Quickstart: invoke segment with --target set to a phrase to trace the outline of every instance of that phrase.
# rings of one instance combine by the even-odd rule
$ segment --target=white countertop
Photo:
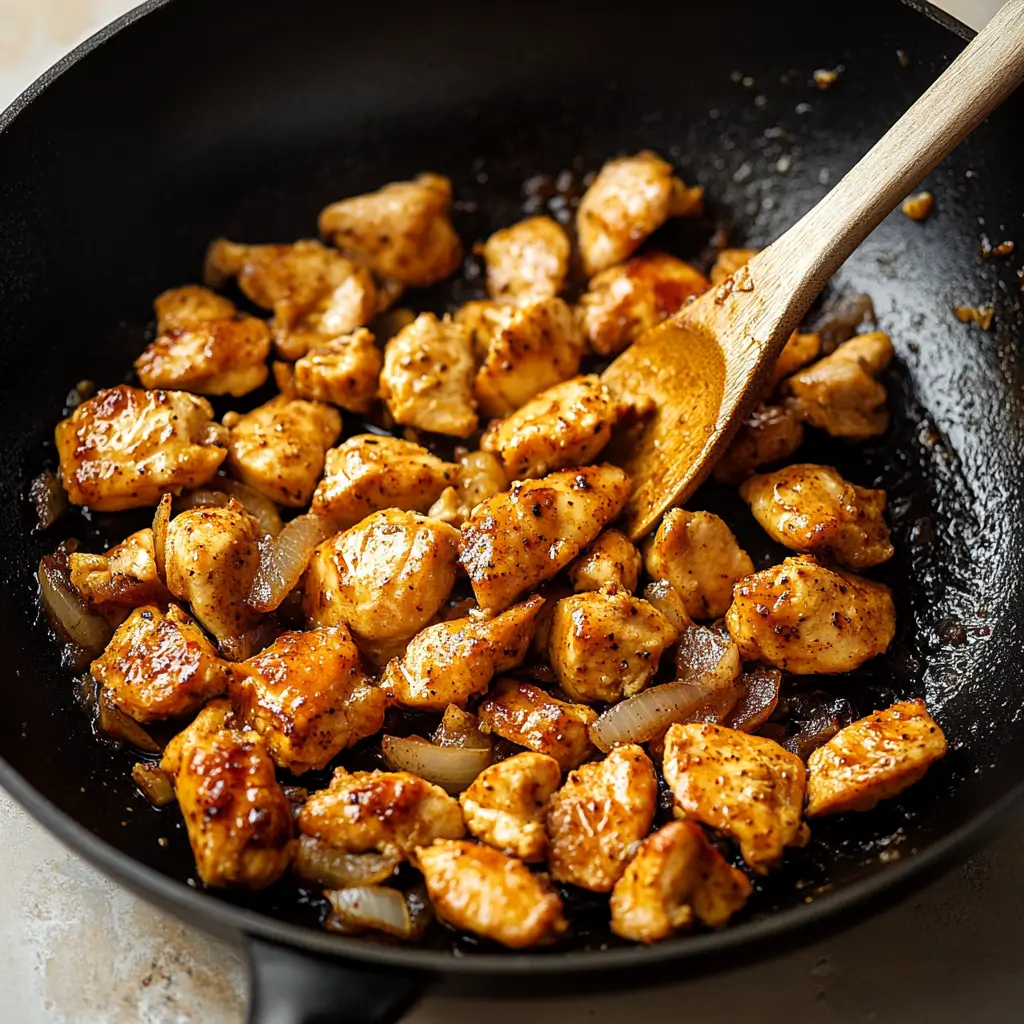
[[[625,1015],[659,1024],[688,1017],[710,1024],[723,1020],[757,1019],[760,1024],[876,1022],[882,1024],[977,1022],[1004,1024],[1020,1020],[1024,994],[1024,813],[1001,839],[956,871],[887,912],[840,935],[772,961],[672,987],[612,995],[498,1003],[429,997],[408,1018],[409,1024],[456,1024],[485,1018],[492,1024],[620,1023]],[[0,1019],[2,1024],[236,1024],[244,1017],[245,969],[235,953],[146,905],[107,880],[62,847],[0,792]],[[134,5],[126,0],[0,0],[0,109],[50,64],[97,28]],[[973,25],[981,25],[999,5],[998,0],[947,0],[941,5]]]

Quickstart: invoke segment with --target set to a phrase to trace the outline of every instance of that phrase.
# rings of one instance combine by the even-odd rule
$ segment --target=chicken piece
[[[579,246],[585,274],[592,275],[628,258],[647,237],[671,217],[699,214],[702,209],[703,188],[689,188],[673,174],[671,166],[652,151],[646,150],[636,154],[606,162],[580,201],[576,221]]]
[[[773,539],[791,549],[830,557],[856,571],[883,563],[892,556],[893,550],[884,516],[886,497],[885,490],[862,488],[847,482],[834,468],[809,464],[794,464],[770,474],[752,477],[741,486],[740,495],[751,507],[754,517]]]
[[[539,477],[553,471],[592,463],[611,438],[612,429],[623,411],[622,405],[603,384],[597,375],[591,374],[559,383],[535,396],[506,418],[492,423],[481,438],[481,449],[499,454],[508,477],[515,480]]]
[[[721,927],[744,905],[752,890],[751,884],[743,872],[731,866],[711,844],[700,826],[691,821],[675,821],[666,825],[644,840],[613,889],[610,902],[612,931],[624,939],[650,944],[669,938],[676,932],[690,926],[695,918],[710,927]]]
[[[346,628],[340,625],[304,632],[286,632],[256,656],[232,667],[231,697],[247,725],[263,736],[275,763],[297,775],[309,770],[322,770],[342,750],[382,729],[387,701],[384,693],[361,670],[358,652]]]
[[[350,774],[343,768],[336,768],[328,788],[312,794],[298,813],[298,827],[302,834],[312,836],[338,850],[351,853],[378,852],[403,859],[407,858],[415,847],[428,844],[437,839],[461,839],[465,833],[461,809],[457,801],[440,788],[408,772],[358,771]]]
[[[440,518],[454,526],[461,526],[480,503],[505,490],[508,485],[507,477],[500,459],[491,452],[473,451],[459,456],[455,486],[446,487],[430,510],[431,517]]]
[[[597,719],[596,711],[584,705],[570,704],[552,697],[537,686],[507,678],[496,682],[478,709],[480,728],[486,735],[492,733],[528,749],[554,758],[565,771],[579,765],[594,750],[587,727]]]
[[[363,327],[353,332],[320,342],[295,362],[293,387],[297,398],[329,403],[354,413],[364,414],[370,411],[377,396],[378,380],[383,360],[372,333]]]
[[[491,338],[487,354],[474,380],[474,393],[482,413],[491,417],[508,415],[542,391],[577,374],[584,351],[583,333],[573,310],[558,297],[530,302],[505,312]]]
[[[808,800],[806,813],[809,817],[871,810],[881,801],[895,796],[924,777],[931,764],[945,756],[948,750],[945,736],[920,699],[898,702],[887,709],[878,711],[843,728],[831,739],[812,753],[808,760]]]
[[[274,765],[259,734],[234,728],[229,701],[221,700],[209,704],[190,725],[167,745],[160,766],[173,776],[175,791],[185,822],[200,878],[209,886],[238,886],[256,890],[265,888],[282,877],[290,862],[293,833],[292,806],[275,776]]]
[[[104,612],[115,612],[147,604],[167,603],[170,596],[157,570],[153,529],[147,528],[132,534],[104,554],[71,553],[68,558],[71,582],[91,608]]]
[[[803,419],[834,437],[861,440],[884,433],[888,425],[885,388],[875,379],[888,365],[894,352],[888,334],[874,332],[853,338],[843,343],[830,355],[787,379],[783,386],[790,396],[790,403]]]
[[[381,680],[381,686],[391,700],[400,706],[427,711],[444,711],[451,703],[462,709],[471,696],[485,692],[494,674],[507,671],[521,663],[529,650],[539,612],[545,599],[536,595],[492,619],[485,619],[477,615],[453,619],[430,626],[414,637],[403,654],[389,663]]]
[[[835,674],[853,670],[887,649],[895,633],[895,611],[890,588],[850,573],[831,570],[819,564],[813,556],[797,556],[752,575],[737,586],[725,621],[745,660],[760,660],[793,674]]]
[[[573,699],[584,702],[602,701],[613,702],[633,695],[643,689],[656,674],[661,654],[676,640],[677,632],[667,617],[646,601],[623,592],[577,593],[557,602],[549,639],[549,660],[561,687]]]
[[[456,529],[418,514],[393,509],[377,512],[320,545],[314,552],[306,576],[306,610],[313,624],[321,626],[347,624],[361,650],[374,644],[411,638],[430,622],[448,598],[455,579],[459,533]]]
[[[663,772],[674,798],[677,817],[687,817],[724,832],[737,843],[746,864],[757,874],[765,874],[780,863],[785,847],[804,846],[811,834],[801,819],[805,790],[805,769],[802,760],[770,739],[707,723],[672,724],[665,737]]]
[[[342,424],[340,413],[330,405],[279,395],[246,414],[227,413],[223,423],[230,428],[229,465],[241,481],[285,507],[307,506],[323,473],[326,452],[338,438]]]
[[[554,758],[534,752],[523,752],[485,769],[459,798],[468,830],[474,837],[525,862],[543,862],[547,855],[547,839],[545,819],[549,799],[561,783],[562,769]]]
[[[766,393],[770,395],[781,381],[816,359],[821,351],[821,339],[818,334],[794,332],[780,353],[769,378]]]
[[[707,511],[691,512],[676,508],[666,513],[656,534],[645,546],[645,565],[649,574],[655,579],[666,579],[680,595],[689,616],[695,619],[712,619],[723,615],[730,604],[734,584],[754,571],[753,563],[723,520]]]
[[[487,291],[493,300],[518,302],[550,298],[560,294],[569,271],[570,242],[563,227],[548,216],[534,216],[492,233],[481,248],[486,265]]]
[[[749,248],[731,248],[720,251],[710,273],[711,286],[719,286],[729,277],[749,261],[760,250]]]
[[[553,473],[537,481],[516,482],[511,488],[478,505],[463,527],[459,559],[470,578],[479,606],[487,613],[499,612],[571,563],[579,554],[622,509],[629,495],[629,479],[621,469],[606,464]]]
[[[382,276],[410,286],[425,287],[442,280],[458,268],[462,259],[462,246],[449,218],[452,199],[451,181],[442,176],[426,173],[410,181],[391,183],[375,192],[346,199],[330,204],[319,214],[318,229],[339,248],[352,254]]]
[[[473,396],[474,362],[469,337],[462,326],[450,320],[439,321],[433,313],[424,313],[387,342],[380,382],[381,396],[396,423],[447,435],[467,437],[477,429],[476,403]]]
[[[206,399],[180,391],[146,390],[121,385],[103,390],[77,407],[72,415],[56,425],[55,440],[60,460],[61,478],[72,505],[87,505],[95,511],[113,511],[155,505],[163,493],[201,486],[211,479],[226,456],[226,431],[212,421],[213,409]]]
[[[165,613],[154,604],[136,608],[118,628],[104,652],[91,664],[91,675],[106,689],[117,706],[136,721],[143,723],[194,713],[208,701],[226,693],[228,685],[227,666],[219,657],[204,633],[182,609],[172,603]]]
[[[748,416],[715,466],[713,478],[722,483],[740,483],[762,466],[781,461],[789,457],[802,445],[804,438],[803,422],[795,410],[787,406],[761,404]]]
[[[612,266],[594,276],[580,302],[585,332],[591,348],[596,354],[607,357],[619,353],[646,331],[682,308],[690,298],[699,295],[711,285],[708,279],[690,264],[664,253],[652,252],[637,256],[620,265]]]
[[[657,805],[658,785],[653,764],[639,745],[630,744],[614,748],[603,760],[586,764],[569,773],[566,783],[550,798],[547,819],[549,842],[549,864],[552,876],[556,881],[570,883],[595,892],[609,892],[622,875],[636,844],[650,832]]]
[[[236,315],[237,309],[234,303],[207,288],[195,284],[167,290],[160,294],[154,302],[157,335],[162,335],[181,329],[187,329],[206,322],[232,319]]]
[[[476,362],[483,363],[487,358],[492,341],[505,324],[513,317],[515,311],[509,305],[489,300],[473,300],[462,305],[453,315],[454,321],[462,326],[467,333]],[[528,297],[527,304],[536,300]]]
[[[579,559],[570,566],[569,574],[574,590],[578,593],[606,590],[621,590],[631,594],[636,589],[641,565],[641,554],[625,534],[615,529],[607,529],[601,534]]]
[[[438,916],[455,928],[477,934],[511,948],[524,948],[552,943],[567,930],[561,899],[542,875],[533,874],[523,863],[488,846],[464,841],[438,841],[415,850],[413,863],[423,873],[429,898]]]

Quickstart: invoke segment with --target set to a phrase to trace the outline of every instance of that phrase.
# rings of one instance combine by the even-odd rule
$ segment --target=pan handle
[[[430,981],[429,975],[416,971],[395,971],[338,959],[324,958],[250,936],[245,940],[250,973],[248,1024],[395,1024],[418,999]]]

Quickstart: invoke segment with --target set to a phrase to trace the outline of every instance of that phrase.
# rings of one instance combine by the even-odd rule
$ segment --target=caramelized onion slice
[[[103,652],[113,633],[111,626],[102,616],[92,613],[70,580],[67,553],[63,548],[51,555],[44,556],[39,563],[38,574],[42,603],[54,627],[64,640],[81,648],[91,660]]]
[[[146,798],[154,807],[161,808],[167,806],[175,801],[175,793],[171,776],[158,766],[143,762],[135,764],[132,769],[132,779]]]
[[[405,895],[394,889],[378,886],[368,886],[329,891],[325,893],[333,912],[325,923],[327,929],[353,934],[369,929],[377,930],[404,940],[414,940],[421,937],[432,917],[432,909],[424,894],[415,890]]]
[[[355,854],[339,851],[310,836],[301,836],[294,848],[293,870],[299,877],[313,884],[331,889],[373,886],[390,878],[400,862],[400,858],[374,852]]]
[[[783,673],[776,669],[758,665],[740,675],[736,682],[744,687],[744,693],[730,714],[725,723],[728,727],[747,732],[752,732],[759,728],[772,715],[778,703]]]
[[[258,612],[265,613],[276,610],[297,584],[308,564],[314,549],[336,532],[332,521],[312,513],[307,513],[290,521],[273,540],[261,545],[260,565],[247,603]]]
[[[40,529],[45,530],[51,527],[68,509],[68,496],[56,474],[48,470],[33,479],[29,487],[29,498],[35,509]]]
[[[243,483],[227,478],[218,478],[217,483],[220,490],[239,501],[250,515],[257,521],[263,531],[273,537],[281,533],[283,526],[277,507],[271,499]]]
[[[98,706],[97,723],[100,730],[108,736],[144,752],[155,754],[160,753],[162,748],[143,727],[119,708],[114,702],[108,690],[100,686],[98,697]]]
[[[389,768],[411,772],[453,794],[461,792],[469,786],[483,770],[491,764],[491,747],[479,748],[448,746],[438,746],[418,736],[404,737],[385,735],[381,742],[382,753]]]
[[[479,722],[476,716],[459,708],[453,704],[448,704],[441,721],[434,733],[432,740],[434,745],[442,747],[456,747],[491,750],[494,740],[479,730]]]

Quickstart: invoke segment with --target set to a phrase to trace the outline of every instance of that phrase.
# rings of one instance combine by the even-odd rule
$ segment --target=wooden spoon
[[[640,429],[626,432],[614,445],[611,458],[630,472],[634,491],[624,514],[625,528],[634,540],[646,535],[666,509],[685,500],[709,472],[760,393],[782,349],[825,284],[878,223],[1024,79],[1024,0],[1008,2],[937,80],[821,202],[778,239],[726,280],[638,339],[606,369],[602,379],[626,400],[653,404],[653,412]]]

